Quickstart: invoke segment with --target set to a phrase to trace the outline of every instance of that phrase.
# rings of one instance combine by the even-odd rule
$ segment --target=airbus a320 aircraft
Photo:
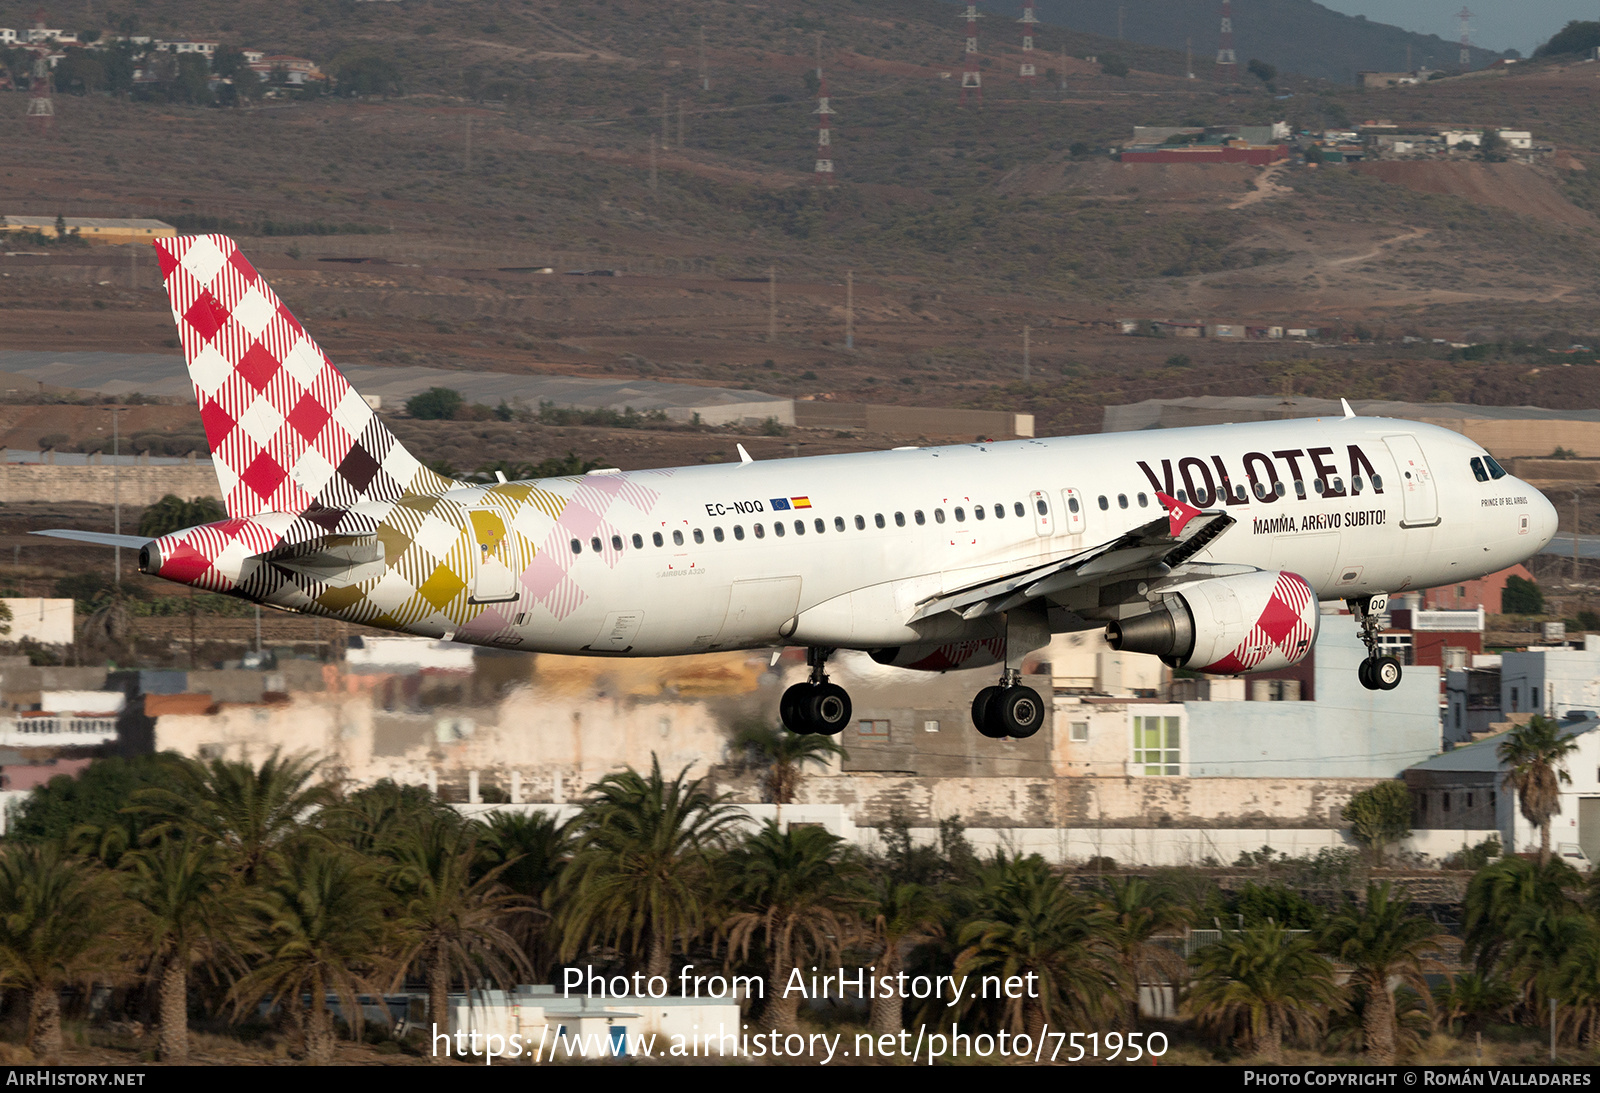
[[[1224,675],[1282,668],[1305,658],[1319,633],[1319,600],[1346,599],[1370,653],[1359,674],[1368,689],[1394,688],[1402,668],[1377,648],[1377,620],[1390,594],[1476,578],[1523,560],[1547,545],[1558,523],[1553,505],[1463,435],[1419,423],[1346,416],[751,462],[691,467],[479,485],[442,478],[408,454],[227,237],[199,236],[155,242],[229,518],[153,539],[63,530],[41,534],[139,548],[143,573],[272,606],[458,642],[563,654],[657,656],[789,645],[807,648],[811,677],[782,695],[781,718],[793,732],[836,734],[851,718],[850,696],[824,673],[835,649],[866,650],[878,662],[927,672],[996,665],[1000,676],[973,700],[973,723],[985,737],[1029,737],[1043,724],[1044,699],[1020,682],[1021,659],[1056,633],[1103,627],[1112,647],[1155,655],[1171,666]]]

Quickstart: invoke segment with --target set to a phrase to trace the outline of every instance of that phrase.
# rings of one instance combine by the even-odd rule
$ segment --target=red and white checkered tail
[[[396,499],[408,493],[442,492],[451,483],[421,465],[393,436],[292,315],[228,237],[209,235],[154,240],[181,342],[229,515],[237,519],[265,512],[301,513],[313,509],[344,509],[360,501]]]

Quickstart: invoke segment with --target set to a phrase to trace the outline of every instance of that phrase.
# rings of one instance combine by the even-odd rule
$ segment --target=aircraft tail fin
[[[271,511],[301,513],[315,509],[340,510],[362,501],[396,499],[408,493],[441,492],[452,484],[422,465],[399,442],[337,369],[228,237],[207,235],[153,241],[229,517],[240,518]]]

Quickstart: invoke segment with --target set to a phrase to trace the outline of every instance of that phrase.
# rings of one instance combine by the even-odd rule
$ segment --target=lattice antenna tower
[[[1459,64],[1462,70],[1467,70],[1471,68],[1470,22],[1474,14],[1464,6],[1456,16],[1459,21],[1460,35],[1460,43]]]
[[[961,103],[966,104],[969,94],[975,95],[979,104],[982,104],[982,90],[981,73],[979,67],[977,20],[982,17],[978,11],[975,3],[968,3],[963,17],[967,24],[967,30],[961,88]]]
[[[817,52],[818,104],[813,113],[818,116],[817,152],[814,171],[814,183],[833,186],[835,178],[835,172],[831,149],[831,119],[835,113],[831,108],[825,74],[821,62],[821,33],[817,37]]]
[[[1036,69],[1033,61],[1034,41],[1034,26],[1040,22],[1035,15],[1034,0],[1024,0],[1023,15],[1018,22],[1022,24],[1022,43],[1023,57],[1020,67],[1019,75],[1021,79],[1030,81],[1036,78]]]
[[[1237,66],[1234,45],[1234,34],[1231,16],[1231,0],[1222,0],[1220,14],[1219,48],[1216,62],[1218,66]]]
[[[45,44],[43,33],[29,35],[33,44],[34,58],[32,66],[29,100],[27,111],[28,124],[36,133],[42,136],[49,133],[55,116],[48,59],[49,47]],[[41,7],[34,15],[34,30],[41,32],[46,28],[46,13]]]

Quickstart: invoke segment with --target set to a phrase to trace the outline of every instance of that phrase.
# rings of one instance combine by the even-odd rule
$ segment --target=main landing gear
[[[1378,620],[1387,608],[1387,593],[1373,596],[1350,598],[1347,602],[1359,625],[1361,639],[1368,649],[1368,655],[1358,667],[1358,679],[1367,690],[1391,690],[1397,687],[1402,677],[1402,666],[1396,657],[1379,654],[1378,633]]]
[[[975,697],[972,706],[972,720],[979,733],[985,737],[997,739],[1008,737],[1020,739],[1030,737],[1037,732],[1044,722],[1045,706],[1038,692],[1020,684],[1020,669],[1006,668],[999,685],[982,688]]]
[[[837,735],[851,719],[852,707],[848,693],[841,687],[828,681],[824,668],[826,660],[835,650],[828,648],[812,647],[807,649],[807,659],[810,670],[810,680],[787,688],[780,700],[780,717],[786,728],[798,734]]]

